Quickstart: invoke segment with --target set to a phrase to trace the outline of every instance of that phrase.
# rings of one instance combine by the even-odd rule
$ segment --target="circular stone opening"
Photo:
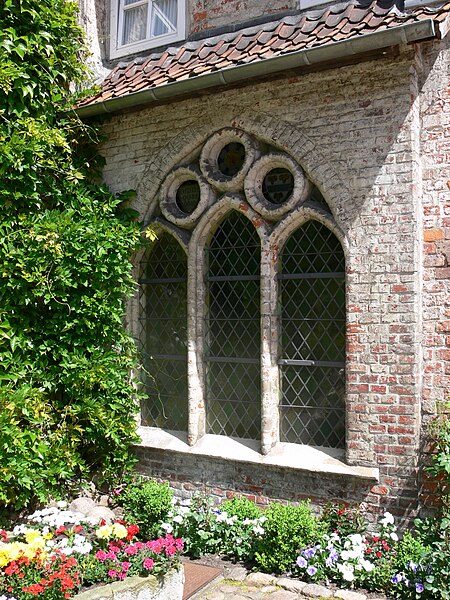
[[[179,209],[186,214],[191,214],[196,208],[200,200],[200,187],[199,183],[195,180],[189,180],[182,183],[178,188],[176,194],[176,203]]]
[[[294,176],[287,168],[274,168],[268,172],[264,178],[262,185],[262,192],[267,201],[271,202],[273,204],[280,205],[287,201],[291,195],[294,189]]]
[[[230,142],[223,147],[218,156],[217,162],[219,171],[224,175],[231,178],[235,176],[243,167],[245,159],[245,148],[243,144],[239,142]]]

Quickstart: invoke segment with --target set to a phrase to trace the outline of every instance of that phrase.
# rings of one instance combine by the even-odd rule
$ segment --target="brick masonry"
[[[140,448],[141,467],[147,474],[171,479],[174,487],[210,490],[218,496],[238,490],[258,497],[262,503],[267,496],[296,500],[312,494],[319,503],[328,497],[364,501],[372,515],[387,509],[409,519],[420,507],[433,501],[428,481],[418,501],[421,484],[420,463],[424,455],[427,424],[436,410],[436,403],[448,397],[448,359],[450,350],[449,273],[448,261],[450,222],[449,138],[450,100],[448,49],[443,41],[400,47],[398,55],[322,72],[288,76],[277,81],[264,82],[116,115],[104,126],[108,139],[101,149],[107,161],[103,176],[114,191],[137,189],[135,205],[147,225],[151,220],[159,187],[169,170],[194,153],[217,129],[235,126],[287,152],[301,165],[312,182],[321,190],[347,243],[347,462],[352,465],[380,467],[380,483],[373,487],[335,477],[315,476],[209,459],[194,459],[173,453]],[[135,317],[130,310],[130,326]]]

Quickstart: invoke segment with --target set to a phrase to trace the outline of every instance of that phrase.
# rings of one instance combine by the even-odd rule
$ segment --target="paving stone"
[[[277,581],[277,578],[268,574],[267,574],[257,572],[249,574],[245,580],[245,583],[251,585],[256,585],[260,586],[269,585],[276,585]]]
[[[298,580],[292,579],[285,577],[277,579],[277,585],[285,589],[286,590],[294,592],[301,593],[303,589],[307,584],[304,582]]]
[[[314,584],[306,584],[303,588],[301,593],[306,596],[310,597],[329,598],[333,598],[333,592],[325,587],[320,585]]]
[[[244,581],[247,576],[248,572],[244,567],[238,566],[232,566],[234,567],[226,568],[225,573],[225,578],[234,581]]]
[[[225,595],[222,591],[216,590],[214,590],[204,596],[205,600],[225,600]]]
[[[233,592],[240,593],[240,587],[238,586],[226,583],[222,583],[224,584],[219,585],[219,589],[226,594],[232,594]]]
[[[277,591],[277,586],[271,585],[265,585],[267,586],[263,586],[260,591],[264,593],[269,593]]]
[[[368,598],[365,594],[357,592],[346,590],[337,590],[334,595],[337,598],[339,598],[343,600],[365,600]]]
[[[268,596],[268,600],[296,600],[299,598],[298,594],[290,591],[284,590],[278,590]]]

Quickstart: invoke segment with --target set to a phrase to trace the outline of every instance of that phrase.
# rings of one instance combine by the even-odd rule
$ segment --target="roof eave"
[[[401,44],[423,41],[438,37],[439,31],[436,23],[431,18],[367,34],[308,49],[303,49],[283,55],[235,66],[198,76],[135,92],[119,97],[76,108],[74,112],[81,118],[96,116],[106,113],[113,113],[124,109],[153,103],[191,94],[201,90],[238,83],[243,81],[305,66],[317,65]]]

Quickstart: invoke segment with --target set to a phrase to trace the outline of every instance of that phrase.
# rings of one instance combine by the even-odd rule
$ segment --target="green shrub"
[[[221,510],[226,512],[230,516],[237,516],[239,520],[252,519],[256,519],[262,517],[262,510],[253,502],[244,497],[236,497],[232,499],[224,501],[221,506]]]
[[[129,374],[137,367],[135,344],[123,327],[124,303],[136,290],[131,275],[130,257],[140,245],[140,227],[131,211],[124,208],[125,194],[114,196],[98,181],[104,161],[96,151],[100,128],[88,125],[63,110],[73,101],[70,90],[82,84],[87,74],[82,30],[77,23],[77,3],[65,0],[1,0],[0,5],[1,56],[0,77],[0,261],[2,268],[0,279],[0,407],[1,413],[0,478],[0,507],[17,508],[64,493],[63,487],[74,479],[100,476],[105,480],[135,463],[128,448],[138,440],[135,433],[136,391]]]
[[[139,537],[146,540],[158,537],[161,527],[161,523],[166,520],[172,507],[173,492],[169,487],[167,483],[160,483],[153,480],[138,480],[125,488],[120,497],[121,502],[124,510],[124,518],[127,522],[137,524],[140,529]]]
[[[259,542],[255,556],[256,563],[261,570],[268,572],[284,572],[290,570],[298,555],[298,550],[314,542],[318,542],[322,536],[323,531],[319,521],[312,512],[308,502],[303,502],[299,505],[283,504],[273,502],[265,512],[266,520],[264,524],[265,534]]]
[[[362,515],[359,506],[347,506],[341,503],[329,502],[325,506],[321,515],[320,519],[325,529],[329,532],[334,532],[343,536],[358,533],[364,533],[367,528],[367,523]]]

